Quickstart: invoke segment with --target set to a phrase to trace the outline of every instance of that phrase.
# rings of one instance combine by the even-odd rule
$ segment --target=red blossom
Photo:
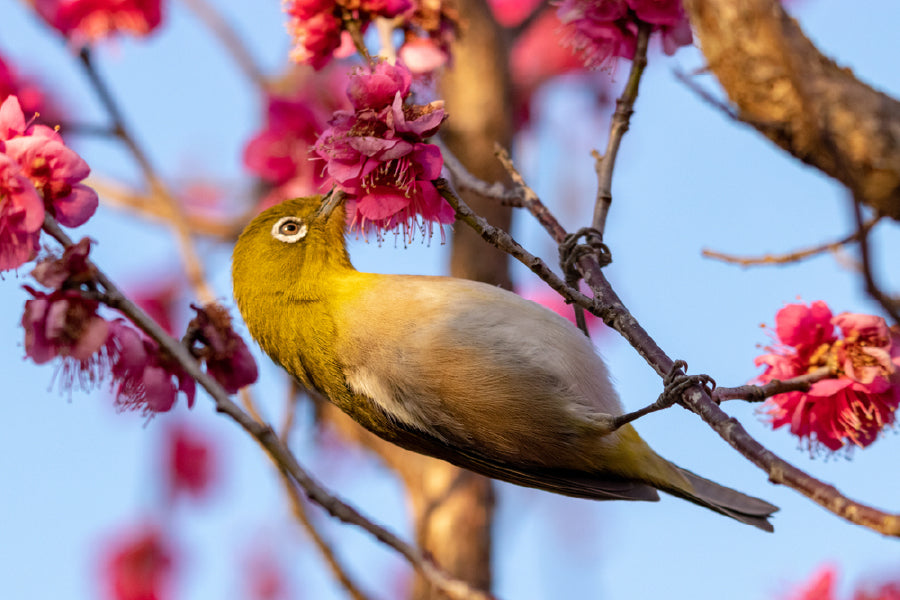
[[[604,67],[617,57],[632,59],[636,48],[636,37],[638,21],[653,24],[653,31],[662,33],[664,50],[671,55],[678,47],[691,44],[692,38],[688,21],[680,0],[561,0],[557,10],[557,16],[564,26],[563,42],[581,54],[587,67]]]
[[[35,290],[26,286],[26,290],[34,297],[26,302],[22,322],[25,333],[25,354],[38,364],[43,364],[57,357],[69,358],[73,359],[82,365],[82,370],[89,370],[96,354],[105,346],[110,324],[95,313],[99,302],[84,298],[78,290],[57,290],[49,294]]]
[[[110,359],[117,407],[127,410],[138,410],[147,415],[169,411],[173,407],[179,392],[183,392],[187,399],[188,407],[192,407],[195,393],[195,382],[176,361],[165,354],[156,343],[126,324],[124,320],[118,319],[110,323],[106,347]]]
[[[130,533],[114,542],[104,562],[104,577],[105,597],[109,600],[167,600],[170,596],[175,559],[171,544],[157,527],[146,526],[138,530]]]
[[[287,28],[295,43],[290,53],[291,59],[300,64],[308,64],[317,70],[322,68],[333,58],[348,56],[356,51],[345,29],[345,17],[356,21],[363,32],[375,17],[394,18],[410,10],[413,5],[411,0],[284,0],[284,11],[289,17]]]
[[[77,44],[91,43],[118,33],[126,32],[138,36],[145,36],[157,28],[161,22],[161,0],[35,0],[34,5],[39,15],[51,26]]]
[[[765,402],[764,411],[775,429],[789,424],[791,433],[807,441],[811,449],[823,447],[835,451],[851,444],[861,447],[870,445],[884,428],[893,424],[900,399],[900,340],[880,317],[848,313],[834,317],[825,303],[820,301],[809,306],[798,304],[788,305],[777,313],[775,331],[779,344],[765,349],[770,352],[756,359],[756,364],[767,366],[757,381],[764,383],[775,379],[784,380],[827,367],[836,376],[813,383],[807,392],[792,392],[776,395]],[[835,335],[835,325],[842,335]]]
[[[166,468],[168,487],[172,496],[183,494],[202,499],[209,491],[214,477],[214,449],[208,439],[198,431],[180,423],[169,428],[166,436],[167,456]]]
[[[240,389],[255,382],[258,377],[258,370],[254,359],[243,339],[232,329],[230,316],[225,308],[215,304],[209,304],[202,308],[191,305],[197,312],[197,316],[189,323],[188,330],[197,342],[203,346],[194,352],[205,362],[208,374],[218,381],[228,393],[235,393]]]
[[[412,238],[419,216],[424,220],[423,226],[429,233],[433,223],[444,224],[454,222],[454,211],[439,194],[432,182],[440,176],[443,160],[436,146],[424,143],[424,139],[434,134],[444,118],[443,104],[439,102],[423,105],[403,104],[410,91],[411,74],[402,64],[393,65],[383,62],[372,68],[362,68],[352,75],[347,91],[356,111],[337,111],[329,127],[319,138],[315,147],[316,153],[326,161],[326,170],[339,188],[348,194],[347,209],[351,227],[364,231],[370,228],[380,230],[401,230]]]
[[[311,194],[321,181],[309,159],[309,148],[326,125],[326,118],[319,113],[311,99],[302,94],[295,97],[269,96],[268,100],[267,121],[264,129],[248,142],[244,150],[244,164],[251,172],[272,183],[280,185],[294,178],[303,178],[309,181]]]

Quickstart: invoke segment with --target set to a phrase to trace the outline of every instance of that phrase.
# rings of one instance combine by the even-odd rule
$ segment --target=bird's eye
[[[294,243],[304,238],[308,231],[308,227],[301,219],[291,216],[280,218],[274,225],[271,232],[273,237],[281,241],[288,243]]]

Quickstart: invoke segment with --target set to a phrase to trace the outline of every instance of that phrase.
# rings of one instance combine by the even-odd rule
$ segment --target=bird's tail
[[[768,519],[778,508],[767,501],[741,493],[736,490],[720,485],[672,464],[687,481],[689,486],[653,483],[660,490],[673,495],[768,532],[775,531]]]

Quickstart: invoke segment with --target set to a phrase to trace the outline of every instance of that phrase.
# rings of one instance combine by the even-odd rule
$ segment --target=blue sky
[[[845,257],[821,257],[796,266],[746,270],[702,259],[702,247],[749,255],[790,250],[843,236],[853,225],[844,190],[703,103],[672,76],[673,67],[689,70],[703,65],[701,53],[690,48],[669,59],[654,54],[616,170],[607,239],[615,258],[607,274],[626,304],[666,351],[726,385],[741,385],[757,373],[752,361],[768,338],[762,328],[787,301],[824,299],[836,311],[875,312]],[[62,393],[51,383],[54,369],[23,360],[21,318],[25,272],[0,281],[0,355],[6,389],[0,435],[0,572],[6,598],[98,598],[97,561],[109,536],[149,515],[161,515],[156,468],[165,419],[188,418],[217,439],[223,474],[217,497],[203,506],[187,506],[163,518],[179,531],[185,563],[177,588],[181,598],[240,598],[240,567],[248,549],[261,546],[278,553],[299,598],[340,598],[327,572],[290,518],[274,472],[253,443],[200,396],[196,408],[146,422],[137,414],[116,414],[106,393]],[[864,579],[900,573],[898,543],[839,520],[789,489],[775,487],[695,417],[678,407],[642,419],[636,427],[657,451],[683,467],[781,506],[772,536],[669,497],[658,503],[595,503],[502,485],[496,528],[496,593],[503,598],[777,598],[826,561],[841,568],[843,590]],[[165,28],[147,42],[122,41],[99,48],[95,58],[124,104],[129,122],[163,174],[175,181],[200,174],[220,182],[237,197],[250,192],[251,182],[240,163],[242,145],[260,124],[260,99],[183,5],[171,2]],[[605,147],[606,119],[588,116],[593,100],[578,86],[564,82],[540,93],[540,125],[517,143],[516,156],[531,184],[572,230],[589,220],[594,179],[590,149]],[[807,0],[794,6],[797,16],[819,47],[884,92],[900,96],[895,30],[900,6],[886,0],[866,2],[865,12],[848,14],[848,2]],[[862,501],[888,510],[900,508],[900,480],[895,474],[900,440],[892,433],[850,458],[810,457],[793,438],[760,422],[754,407],[735,402],[726,406],[762,443],[786,459]],[[72,53],[17,2],[0,6],[0,52],[50,84],[81,121],[96,122],[104,118]],[[127,288],[147,273],[167,273],[179,268],[172,240],[164,230],[103,207],[81,233],[97,238],[96,261]],[[400,489],[377,463],[353,451],[336,458],[317,450],[304,427],[295,438],[298,456],[322,479],[369,515],[410,537]],[[338,549],[375,597],[388,598],[404,563],[361,533],[317,515]],[[220,3],[270,74],[282,69],[288,45],[278,4],[229,1]],[[447,250],[438,243],[400,247],[353,242],[350,253],[359,269],[387,272],[442,273]],[[624,341],[609,333],[596,343],[612,369],[625,406],[637,408],[657,397],[661,382]],[[76,146],[98,175],[135,183],[139,177],[129,157],[106,141],[84,140]],[[199,246],[220,299],[231,308],[229,247],[203,241]],[[261,379],[255,391],[268,415],[278,420],[286,383],[281,372],[261,356]],[[556,252],[546,235],[521,215],[513,232],[526,247],[552,261]],[[898,251],[892,224],[876,233],[883,278],[897,290],[900,278],[886,259]],[[517,266],[514,275],[523,286],[536,285],[531,273]],[[615,77],[619,86],[627,73],[623,65]]]

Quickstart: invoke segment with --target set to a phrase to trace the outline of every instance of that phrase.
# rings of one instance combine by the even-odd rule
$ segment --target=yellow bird
[[[767,531],[774,530],[767,519],[778,507],[694,475],[658,456],[629,424],[610,433],[607,416],[623,413],[605,365],[585,336],[565,319],[539,305],[497,287],[458,278],[362,273],[352,267],[345,245],[345,210],[314,197],[289,200],[263,212],[246,227],[235,245],[232,271],[235,299],[250,332],[264,351],[305,386],[316,389],[372,433],[410,450],[440,458],[489,477],[580,498],[656,501],[660,490]]]

